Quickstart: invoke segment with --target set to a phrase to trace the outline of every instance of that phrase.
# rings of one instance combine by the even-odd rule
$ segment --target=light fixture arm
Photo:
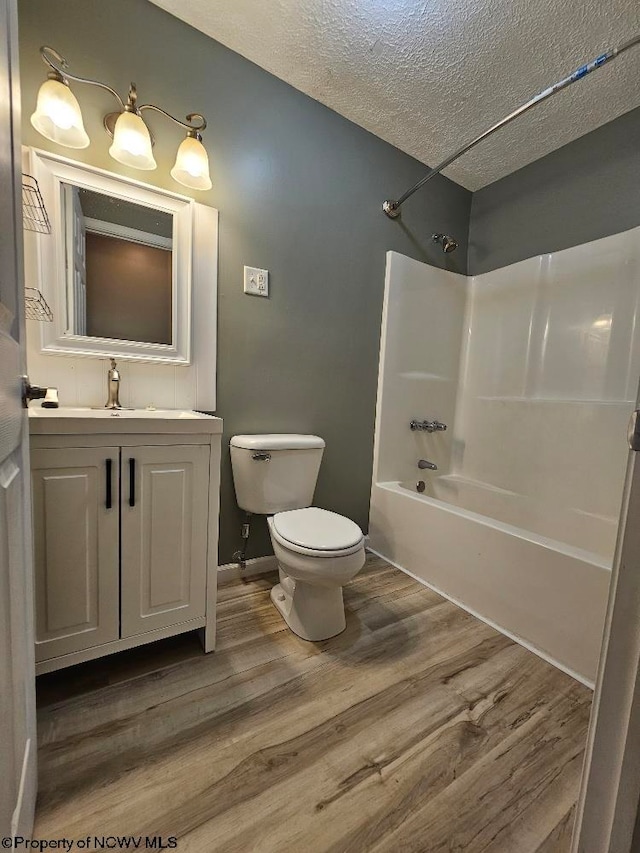
[[[43,62],[54,71],[55,75],[63,81],[70,80],[81,83],[96,86],[110,92],[118,102],[122,111],[128,109],[139,114],[144,110],[150,110],[160,113],[187,131],[188,134],[197,138],[207,125],[205,117],[199,113],[191,113],[186,116],[186,122],[178,119],[168,112],[157,106],[152,104],[137,105],[137,94],[135,85],[131,84],[126,104],[116,91],[106,84],[91,78],[87,78],[72,74],[68,70],[68,64],[65,58],[54,49],[48,46],[42,46],[39,51]],[[197,120],[196,124],[192,123]]]
[[[40,53],[43,62],[53,70],[58,78],[63,82],[70,80],[81,83],[96,86],[105,90],[112,94],[119,104],[123,111],[125,108],[125,104],[117,92],[113,89],[100,81],[75,75],[68,71],[68,64],[65,58],[52,48],[48,46],[41,46]]]
[[[152,152],[153,136],[143,116],[145,110],[160,113],[187,133],[177,149],[175,163],[170,173],[173,179],[184,186],[197,190],[210,190],[212,185],[209,169],[209,158],[202,141],[202,133],[208,125],[205,117],[199,112],[189,113],[184,121],[154,104],[139,104],[136,84],[131,82],[126,101],[112,88],[99,80],[79,76],[69,73],[67,59],[50,46],[41,46],[40,55],[48,70],[46,81],[42,83],[38,91],[35,110],[30,119],[32,126],[46,139],[71,148],[86,148],[91,142],[85,130],[80,105],[71,89],[69,81],[95,86],[109,92],[117,101],[118,109],[103,116],[104,129],[113,141],[109,149],[110,157],[125,166],[145,171],[156,169],[157,165]]]
[[[160,113],[187,131],[189,135],[199,138],[200,134],[207,126],[207,122],[203,115],[199,113],[191,113],[186,116],[186,122],[178,119],[163,109],[152,104],[143,104],[137,108],[138,113],[144,110],[151,110]],[[199,120],[198,124],[193,124],[194,120]]]

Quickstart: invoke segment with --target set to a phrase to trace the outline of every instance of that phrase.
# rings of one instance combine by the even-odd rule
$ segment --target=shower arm
[[[401,205],[426,183],[459,158],[494,133],[540,103],[576,82],[620,55],[629,49],[640,44],[640,33],[617,47],[611,49],[600,55],[590,62],[578,68],[571,74],[536,95],[524,104],[482,133],[432,169],[419,181],[396,200],[385,200],[381,208],[387,216],[393,219],[399,217]]]

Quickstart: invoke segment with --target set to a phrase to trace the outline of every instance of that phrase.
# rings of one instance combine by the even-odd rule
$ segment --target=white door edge
[[[637,452],[630,451],[600,659],[587,741],[580,794],[578,802],[571,849],[572,853],[629,853],[632,849],[640,795],[640,460]]]

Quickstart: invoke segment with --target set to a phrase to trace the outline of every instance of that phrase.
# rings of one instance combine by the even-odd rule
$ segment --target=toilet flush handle
[[[257,451],[252,454],[252,459],[256,461],[264,461],[269,462],[271,459],[271,454],[266,451]]]

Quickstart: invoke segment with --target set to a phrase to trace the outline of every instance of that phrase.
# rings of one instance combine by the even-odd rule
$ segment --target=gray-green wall
[[[640,107],[630,112],[473,194],[469,241],[468,267],[471,274],[482,273],[538,254],[556,251],[626,230],[640,225]]]
[[[38,46],[48,43],[66,56],[74,72],[103,79],[124,95],[133,79],[143,102],[154,102],[178,116],[197,109],[210,121],[205,140],[210,156],[214,188],[196,198],[220,210],[218,413],[225,422],[224,445],[235,432],[316,432],[326,439],[327,447],[316,494],[316,503],[349,516],[367,528],[380,324],[386,251],[392,249],[439,266],[465,273],[471,193],[441,177],[407,204],[401,222],[392,222],[379,212],[382,200],[400,193],[424,174],[426,167],[144,0],[19,0],[20,42],[24,110],[23,142],[140,179],[108,156],[108,140],[101,128],[102,115],[115,107],[107,92],[75,84],[92,146],[75,153],[47,142],[32,129],[28,121],[45,69],[38,55]],[[149,120],[156,133],[157,171],[143,174],[143,180],[185,193],[168,175],[181,136],[173,125],[154,115]],[[223,458],[220,561],[227,562],[238,545],[240,515],[235,505],[229,459],[226,449]],[[242,265],[269,268],[271,295],[267,301],[242,294]],[[461,243],[457,252],[446,256],[429,241],[434,229],[452,233]],[[265,523],[255,524],[249,556],[271,552]]]

